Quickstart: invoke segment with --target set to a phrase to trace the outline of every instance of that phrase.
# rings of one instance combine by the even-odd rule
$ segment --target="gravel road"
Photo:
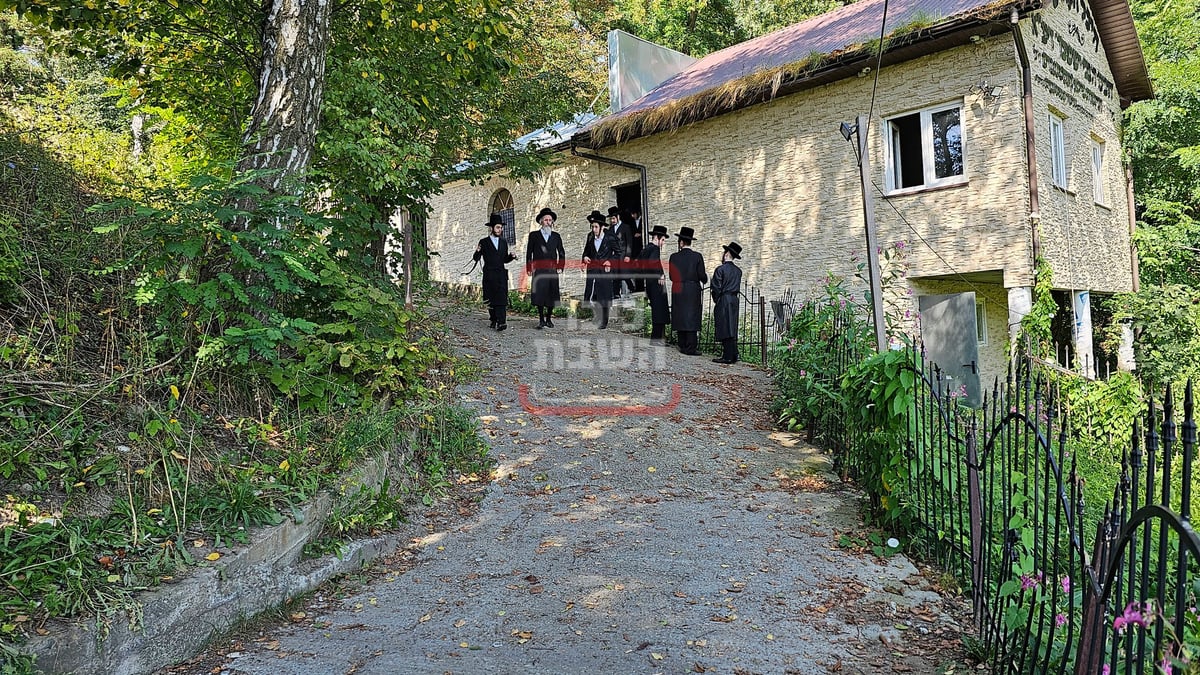
[[[446,308],[457,350],[478,362],[484,377],[459,389],[462,402],[477,412],[498,464],[495,479],[469,499],[445,502],[413,518],[412,542],[355,583],[321,591],[300,607],[232,636],[171,673],[327,674],[468,673],[961,673],[959,602],[945,600],[904,555],[882,559],[846,541],[862,541],[867,531],[859,516],[859,496],[830,475],[827,458],[795,436],[775,430],[767,410],[773,389],[766,370],[746,364],[721,365],[615,331],[564,318],[552,329],[535,331],[536,319],[513,317],[504,332],[492,332],[478,307]]]

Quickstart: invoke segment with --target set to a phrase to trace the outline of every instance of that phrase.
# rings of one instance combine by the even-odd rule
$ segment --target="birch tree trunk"
[[[302,173],[308,166],[314,149],[324,87],[326,60],[330,41],[332,0],[268,0],[270,8],[263,30],[262,57],[257,98],[252,108],[250,121],[243,137],[243,153],[237,167],[239,171],[274,169],[278,171],[259,183],[271,192],[277,191],[285,178]]]

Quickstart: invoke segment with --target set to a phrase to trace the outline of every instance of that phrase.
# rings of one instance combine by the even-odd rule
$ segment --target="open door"
[[[978,360],[978,338],[976,316],[976,300],[974,291],[954,294],[919,296],[922,337],[928,359],[937,364],[940,372],[943,390],[963,396],[962,402],[969,406],[979,408],[982,399]]]

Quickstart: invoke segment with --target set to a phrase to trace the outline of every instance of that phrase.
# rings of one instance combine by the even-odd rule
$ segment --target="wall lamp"
[[[969,88],[968,93],[979,96],[989,103],[996,100],[1000,97],[1000,93],[1003,88],[1003,85],[991,85],[985,80],[978,84],[973,85]]]

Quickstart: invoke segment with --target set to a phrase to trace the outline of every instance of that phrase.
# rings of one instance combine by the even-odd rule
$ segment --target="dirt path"
[[[443,504],[415,527],[413,543],[342,598],[330,592],[315,596],[304,611],[240,636],[173,672],[300,673],[941,673],[955,670],[958,625],[941,598],[903,555],[884,560],[839,544],[840,534],[862,535],[856,496],[831,479],[824,456],[774,427],[766,412],[772,389],[766,372],[743,364],[723,366],[587,323],[560,320],[552,330],[533,330],[536,319],[514,317],[504,333],[490,331],[484,312],[460,309],[450,320],[460,350],[478,360],[485,378],[461,389],[463,403],[477,410],[498,462],[498,474],[472,513]]]

